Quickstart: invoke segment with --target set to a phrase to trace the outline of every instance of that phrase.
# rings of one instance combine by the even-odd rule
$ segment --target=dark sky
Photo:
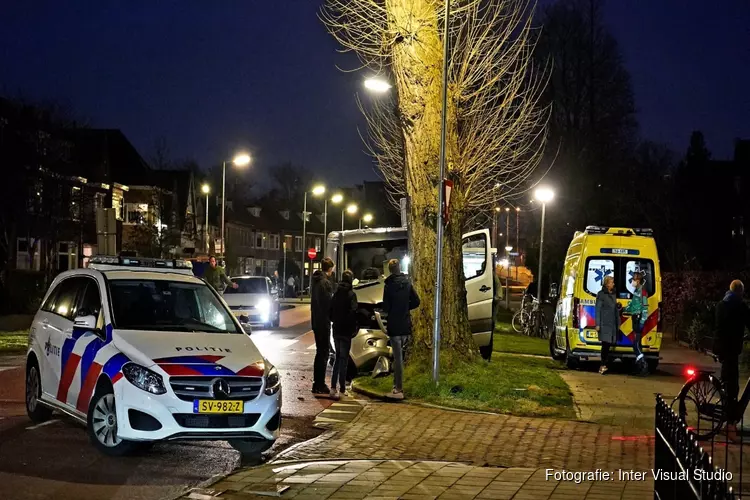
[[[261,168],[286,160],[305,165],[339,185],[376,178],[357,131],[364,124],[355,103],[355,94],[361,91],[362,73],[341,73],[335,64],[352,68],[355,62],[337,53],[335,44],[316,17],[320,0],[199,0],[58,1],[13,2],[5,0],[0,18],[0,90],[7,94],[65,101],[95,127],[121,128],[146,158],[151,158],[157,137],[166,137],[172,157],[196,159],[203,167],[221,160],[240,147],[249,149]],[[730,157],[734,137],[750,137],[750,2],[739,0],[708,2],[697,0],[609,0],[605,6],[605,20],[620,42],[634,85],[643,137],[666,142],[682,154],[692,129],[703,129],[716,158]]]

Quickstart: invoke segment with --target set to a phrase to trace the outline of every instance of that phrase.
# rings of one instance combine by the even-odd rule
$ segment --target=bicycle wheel
[[[527,312],[523,310],[518,310],[514,315],[512,319],[512,327],[516,333],[524,333],[525,327],[529,322],[530,316]]]
[[[539,337],[543,339],[549,339],[549,328],[547,322],[546,317],[543,312],[540,312],[538,322],[539,320],[539,328],[537,329]]]
[[[697,439],[709,439],[718,432],[726,421],[726,396],[719,380],[708,374],[702,374],[685,383],[678,397],[678,413],[680,417],[690,430],[695,433]]]

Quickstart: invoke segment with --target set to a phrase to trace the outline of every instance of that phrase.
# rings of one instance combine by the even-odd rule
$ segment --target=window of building
[[[82,204],[81,188],[78,186],[74,186],[71,188],[69,209],[70,211],[70,218],[75,221],[80,220],[81,216]]]
[[[77,268],[77,249],[75,244],[71,242],[58,242],[58,248],[57,263],[58,265],[57,270],[61,272]]]
[[[30,244],[26,238],[18,238],[17,241],[16,264],[17,269],[38,271],[40,268],[39,241],[32,239]],[[33,260],[31,255],[33,252]]]
[[[280,236],[277,234],[270,234],[269,238],[270,238],[269,248],[273,250],[278,250],[280,246]]]
[[[318,237],[316,237],[314,241],[315,241],[315,245],[314,247],[317,252],[321,252],[322,238]]]
[[[125,218],[123,223],[136,225],[148,223],[148,214],[149,208],[148,204],[130,203],[125,203]]]
[[[294,252],[298,252],[302,251],[302,237],[300,236],[295,236],[294,243]]]
[[[259,249],[264,247],[263,246],[263,233],[259,232],[255,232],[255,243],[254,247]]]

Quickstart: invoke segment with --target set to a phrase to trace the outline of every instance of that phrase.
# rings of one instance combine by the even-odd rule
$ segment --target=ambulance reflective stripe
[[[170,376],[234,376],[263,376],[264,372],[264,363],[257,363],[243,367],[236,371],[218,362],[226,357],[223,356],[205,355],[197,356],[179,356],[156,359],[154,362]]]

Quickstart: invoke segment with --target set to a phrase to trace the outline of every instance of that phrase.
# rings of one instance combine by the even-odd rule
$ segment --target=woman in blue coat
[[[596,299],[596,328],[601,346],[601,363],[599,373],[604,375],[608,370],[608,358],[611,345],[616,344],[620,324],[617,304],[617,300],[614,288],[614,279],[611,275],[604,278],[603,287],[599,292]]]

